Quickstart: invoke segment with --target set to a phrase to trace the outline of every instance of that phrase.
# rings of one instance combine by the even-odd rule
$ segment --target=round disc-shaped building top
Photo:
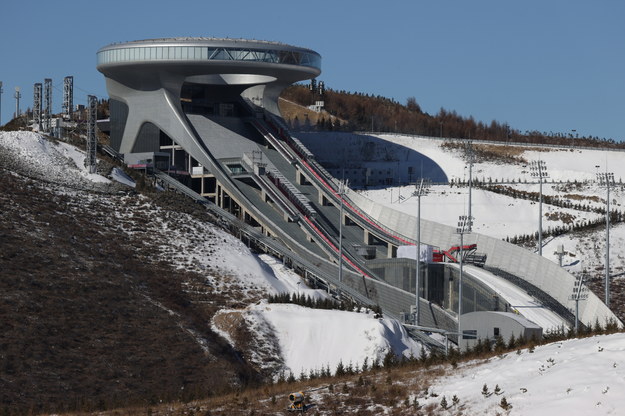
[[[97,53],[97,69],[107,77],[136,90],[149,90],[166,87],[168,83],[180,84],[182,82],[213,85],[255,85],[276,82],[283,85],[316,77],[320,74],[321,56],[312,50],[275,42],[239,39],[203,38],[164,38],[117,43],[103,47]]]

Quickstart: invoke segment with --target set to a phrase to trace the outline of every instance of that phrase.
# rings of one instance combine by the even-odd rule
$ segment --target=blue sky
[[[63,2],[3,2],[0,8],[0,79],[3,83],[1,123],[7,122],[15,110],[14,87],[20,85],[22,92],[21,109],[32,106],[33,83],[53,78],[53,104],[56,112],[61,109],[63,76],[74,75],[75,103],[85,103],[88,93],[107,98],[103,77],[95,68],[95,53],[100,47],[116,42],[160,37],[193,36],[248,38],[282,42],[313,49],[323,55],[321,80],[330,88],[386,96],[403,103],[413,95],[424,111],[435,114],[441,107],[488,123],[494,119],[518,129],[568,133],[575,129],[578,134],[625,140],[625,2],[618,0],[528,0],[521,2],[498,0],[422,0],[384,1],[356,0],[306,2],[275,0],[256,1],[116,0],[97,2],[68,0]]]

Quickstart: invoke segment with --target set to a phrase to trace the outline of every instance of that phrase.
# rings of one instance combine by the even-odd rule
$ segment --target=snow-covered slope
[[[383,318],[377,319],[370,313],[363,313],[303,308],[297,305],[273,304],[262,304],[253,306],[249,311],[253,321],[265,321],[275,330],[286,365],[294,375],[299,375],[302,371],[307,375],[311,370],[319,371],[327,367],[333,374],[340,361],[346,366],[351,365],[355,368],[361,368],[366,359],[370,366],[376,359],[380,362],[390,350],[396,355],[411,356],[418,356],[421,350],[421,345],[409,337],[401,325],[395,320]]]
[[[85,180],[98,183],[110,183],[108,179],[100,175],[89,173],[84,167],[85,154],[74,146],[61,142],[51,142],[38,133],[28,132],[0,132],[0,145],[4,152],[11,153],[13,158],[34,173],[44,175],[47,180],[64,183]]]
[[[614,173],[616,185],[610,191],[611,210],[624,211],[623,199],[625,195],[621,180],[625,179],[625,152],[619,151],[557,148],[515,147],[515,161],[507,163],[495,161],[477,160],[473,167],[473,180],[505,181],[506,185],[520,191],[538,193],[539,187],[536,179],[531,177],[527,163],[539,159],[546,163],[549,177],[543,185],[543,195],[559,196],[563,200],[584,205],[593,208],[605,208],[606,190],[596,183],[596,174],[607,170]],[[535,202],[494,193],[483,189],[473,188],[471,198],[475,232],[502,239],[531,234],[538,230],[539,205]],[[571,272],[600,270],[604,264],[605,242],[605,227],[580,232],[569,232],[554,238],[544,236],[543,256],[558,263],[557,247],[564,245],[563,265]],[[468,171],[464,153],[458,149],[450,149],[443,146],[444,141],[436,138],[396,135],[379,135],[381,139],[408,147],[428,157],[439,165],[451,181],[468,180]],[[421,218],[456,227],[459,215],[467,215],[469,195],[467,186],[434,185],[426,196],[421,198]],[[401,186],[382,189],[359,191],[368,198],[399,211],[415,216],[417,212],[417,198],[413,196],[414,186]],[[587,221],[603,221],[604,215],[584,210],[559,207],[543,203],[543,228],[545,232],[556,227],[566,227],[574,223],[581,224]],[[625,244],[625,224],[611,225],[611,274],[618,274],[625,269],[625,254],[619,248]],[[489,146],[505,148],[505,145],[490,144]],[[404,168],[399,160],[399,170]]]
[[[511,406],[510,414],[515,415],[551,416],[556,415],[621,415],[625,406],[625,333],[552,343],[535,348],[534,353],[526,349],[516,353],[509,353],[490,359],[487,363],[476,365],[474,361],[463,365],[451,376],[440,379],[431,389],[438,396],[418,400],[423,404],[434,403],[438,405],[444,395],[449,404],[455,394],[459,400],[458,406],[467,406],[466,414],[506,414],[500,406],[503,396]],[[489,395],[482,395],[483,385],[488,387]],[[496,386],[500,388],[499,394],[494,393]]]

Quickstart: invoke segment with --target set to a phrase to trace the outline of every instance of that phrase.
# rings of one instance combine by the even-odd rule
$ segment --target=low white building
[[[543,330],[540,326],[518,314],[507,312],[481,311],[479,312],[473,312],[461,315],[460,320],[460,326],[462,330],[462,336],[459,340],[459,348],[464,351],[471,348],[480,340],[494,342],[499,335],[503,340],[507,343],[513,334],[516,340],[521,336],[529,341],[533,336],[537,340],[541,339]]]

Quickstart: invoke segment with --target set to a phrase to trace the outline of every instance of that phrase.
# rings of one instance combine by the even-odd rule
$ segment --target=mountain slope
[[[164,222],[171,231],[195,225],[205,227],[205,239],[214,243],[223,239],[223,232],[217,233],[204,225],[203,212],[195,212],[196,217],[173,210],[166,194],[154,202],[117,184],[88,181],[69,159],[51,166],[63,167],[58,170],[43,168],[30,158],[27,145],[20,154],[11,151],[6,132],[0,136],[0,303],[0,408],[12,412],[31,410],[37,412],[117,406],[130,403],[146,403],[214,394],[230,386],[252,383],[261,379],[221,337],[212,332],[207,323],[217,308],[237,306],[241,301],[207,284],[204,277],[191,271],[176,269],[161,259],[157,244],[174,246],[178,242],[148,231],[162,227]],[[62,150],[46,152],[58,162],[63,160]],[[34,146],[55,146],[32,137],[27,137]],[[40,159],[41,152],[29,152]]]
[[[134,184],[117,169],[100,159],[97,174],[88,174],[83,166],[84,153],[67,143],[50,141],[37,134],[21,132],[0,133],[0,272],[0,408],[8,413],[96,409],[125,405],[143,405],[208,396],[273,378],[281,372],[299,372],[303,367],[299,359],[289,359],[289,345],[299,334],[292,327],[305,331],[315,315],[335,323],[307,341],[308,349],[319,349],[330,339],[340,339],[344,326],[358,321],[373,335],[362,338],[349,349],[336,349],[328,359],[320,355],[317,364],[335,366],[339,359],[348,362],[381,360],[389,350],[401,355],[409,342],[413,353],[420,350],[397,323],[378,320],[371,314],[340,311],[313,311],[293,305],[272,305],[271,309],[288,311],[269,320],[262,302],[267,295],[285,292],[325,299],[326,293],[306,288],[301,279],[268,255],[254,255],[243,243],[217,226],[204,208],[172,192],[138,193],[126,184]],[[289,317],[284,324],[274,319]],[[294,308],[300,312],[297,316],[289,312]]]

